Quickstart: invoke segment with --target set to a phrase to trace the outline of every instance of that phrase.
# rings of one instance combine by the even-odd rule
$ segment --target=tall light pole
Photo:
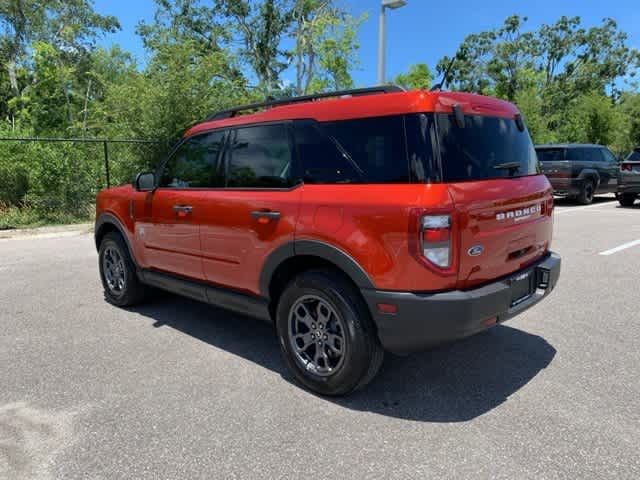
[[[387,8],[392,9],[397,9],[406,5],[406,0],[382,0],[379,21],[379,34],[378,57],[378,84],[383,85],[385,82],[385,28],[385,11]]]

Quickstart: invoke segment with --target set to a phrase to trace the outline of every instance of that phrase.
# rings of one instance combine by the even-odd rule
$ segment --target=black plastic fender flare
[[[375,288],[371,280],[365,271],[351,256],[340,249],[329,244],[315,240],[297,240],[283,245],[272,252],[266,259],[261,272],[259,281],[260,291],[262,296],[269,298],[269,287],[274,274],[277,268],[285,261],[296,256],[302,256],[300,255],[318,257],[335,265],[339,268],[361,289],[370,289]]]

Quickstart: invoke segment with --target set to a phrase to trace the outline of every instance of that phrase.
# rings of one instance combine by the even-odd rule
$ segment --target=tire
[[[276,315],[276,324],[281,352],[285,362],[298,381],[307,388],[323,395],[334,396],[345,395],[364,387],[374,378],[381,366],[384,358],[384,351],[379,341],[368,309],[358,290],[340,272],[329,269],[315,269],[300,273],[286,287],[279,300]]]
[[[139,303],[145,298],[146,288],[137,277],[135,264],[131,258],[127,247],[121,235],[115,232],[108,232],[102,240],[99,249],[99,265],[100,275],[104,290],[105,299],[110,303],[119,307],[128,307]]]
[[[637,196],[634,194],[621,194],[618,196],[618,200],[621,206],[628,207],[634,206],[633,205]]]
[[[588,205],[592,203],[594,198],[595,192],[595,182],[590,179],[585,179],[581,188],[580,194],[577,197],[577,201],[582,205]]]

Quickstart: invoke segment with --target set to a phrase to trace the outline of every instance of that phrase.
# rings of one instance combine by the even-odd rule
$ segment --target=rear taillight
[[[623,171],[632,171],[632,165],[628,163],[622,163],[620,166],[620,170]]]
[[[458,229],[458,216],[453,212],[443,209],[439,210],[433,209],[415,208],[411,210],[411,220],[409,224],[409,250],[412,256],[422,265],[440,276],[455,276],[458,272],[458,250],[459,246]]]
[[[542,213],[543,215],[552,216],[554,207],[554,198],[555,197],[551,196],[542,204]]]
[[[449,215],[425,215],[420,218],[420,244],[422,256],[433,265],[441,269],[446,269],[450,267],[452,258],[451,229],[451,219]]]

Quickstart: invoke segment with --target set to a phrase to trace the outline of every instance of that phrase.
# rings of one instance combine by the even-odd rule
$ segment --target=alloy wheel
[[[124,291],[126,284],[126,271],[124,259],[117,248],[109,246],[105,250],[103,256],[103,269],[105,280],[110,291],[115,295],[121,295]]]
[[[343,364],[346,352],[346,331],[344,321],[332,306],[324,299],[316,295],[305,295],[298,299],[290,309],[288,335],[290,344],[295,354],[296,361],[304,368],[320,376],[326,377],[335,373]]]

